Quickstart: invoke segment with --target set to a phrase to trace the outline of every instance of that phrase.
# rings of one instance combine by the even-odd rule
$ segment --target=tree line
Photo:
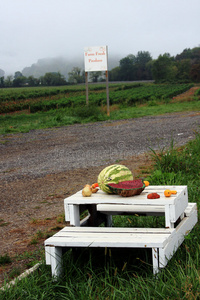
[[[200,82],[200,47],[196,47],[192,49],[185,49],[182,53],[175,56],[176,57],[172,56],[168,53],[161,55],[156,59],[153,60],[149,52],[143,51],[138,52],[136,56],[131,54],[120,60],[119,66],[113,69],[109,73],[109,79],[112,81],[116,81],[127,80],[131,81],[136,80],[154,80],[159,83],[166,82],[180,82],[184,83],[191,82]]]
[[[162,55],[159,55],[157,59],[153,59],[148,51],[139,51],[136,55],[130,54],[120,60],[118,66],[109,71],[109,81],[129,81],[152,80],[158,83],[171,82],[171,83],[176,82],[184,83],[191,82],[200,82],[200,47],[196,47],[192,49],[185,49],[182,53],[172,57],[168,52]],[[4,71],[0,69],[0,87],[11,87],[34,86],[58,86],[62,85],[84,83],[85,81],[85,71],[78,67],[74,67],[68,74],[68,80],[59,72],[49,72],[39,78],[35,78],[34,76],[25,77],[20,71],[15,72],[14,76],[10,76],[4,77]],[[104,72],[90,72],[89,74],[91,82],[105,81],[105,76]]]

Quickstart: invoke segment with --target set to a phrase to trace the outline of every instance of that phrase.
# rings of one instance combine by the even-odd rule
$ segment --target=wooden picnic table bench
[[[70,248],[95,247],[126,248],[152,248],[152,256],[153,274],[158,273],[160,268],[164,268],[169,260],[173,255],[183,241],[185,236],[190,232],[197,222],[197,207],[196,203],[188,203],[188,199],[187,186],[152,186],[147,188],[139,195],[132,197],[125,198],[115,195],[108,195],[100,190],[97,194],[93,194],[92,197],[82,197],[81,191],[64,200],[65,214],[66,221],[69,221],[71,226],[67,226],[45,241],[45,248],[46,264],[51,265],[52,275],[58,277],[61,273],[61,263],[63,250]],[[161,214],[165,216],[165,228],[121,228],[111,227],[112,219],[112,214],[127,214],[141,213],[148,215],[159,215]],[[169,198],[162,196],[163,191],[168,188],[177,190],[177,194]],[[152,200],[147,199],[147,194],[154,191],[161,193],[161,198]],[[88,209],[91,215],[83,222],[80,221],[80,214],[84,209]],[[99,222],[106,221],[107,227],[98,227]]]

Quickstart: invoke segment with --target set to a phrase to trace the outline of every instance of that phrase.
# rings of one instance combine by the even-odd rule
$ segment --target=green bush
[[[85,118],[94,117],[97,119],[102,116],[102,112],[101,112],[99,107],[94,105],[88,105],[76,107],[73,109],[73,116],[81,118]]]

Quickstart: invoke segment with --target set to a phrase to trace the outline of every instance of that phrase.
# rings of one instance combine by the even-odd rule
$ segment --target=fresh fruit
[[[171,194],[177,194],[177,191],[175,190],[171,190]]]
[[[124,181],[128,181],[133,180],[133,176],[131,171],[125,166],[124,165],[114,164],[115,165],[111,165],[103,169],[100,173],[98,177],[98,182],[100,189],[107,193],[113,193],[107,185],[108,184],[114,183],[117,184],[120,182]]]
[[[90,187],[95,188],[99,187],[98,183],[93,183],[95,184],[91,184],[93,185]]]
[[[177,191],[173,190],[170,190],[168,189],[164,191],[164,195],[167,197],[169,197],[173,194],[177,194]]]
[[[82,191],[83,198],[84,197],[88,197],[92,195],[92,190],[90,186],[91,185],[86,184],[88,185],[85,185]]]
[[[149,186],[149,181],[143,181],[145,185],[145,187]]]
[[[172,193],[170,192],[172,191],[168,189],[164,191],[165,198],[166,197],[170,197]]]
[[[91,187],[92,193],[95,193],[100,189],[96,188]]]
[[[112,193],[117,194],[121,196],[127,197],[131,196],[138,195],[144,190],[145,186],[145,185],[141,179],[137,179],[137,180],[126,181],[120,182],[117,184],[113,183],[107,184],[108,187]]]
[[[156,193],[151,193],[147,195],[147,198],[150,199],[155,199],[160,198],[160,195]]]

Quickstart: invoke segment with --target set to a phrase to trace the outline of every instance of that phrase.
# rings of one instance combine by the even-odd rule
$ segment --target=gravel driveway
[[[180,113],[146,117],[141,118],[117,121],[95,123],[83,125],[75,125],[59,128],[44,130],[35,130],[28,133],[9,135],[0,137],[0,151],[1,163],[0,170],[1,180],[11,181],[27,176],[31,178],[35,178],[43,176],[47,174],[53,174],[72,169],[103,165],[106,163],[112,163],[122,159],[126,159],[134,155],[140,154],[149,151],[149,146],[155,150],[164,147],[169,147],[172,139],[172,137],[176,146],[182,145],[194,137],[196,131],[200,131],[200,112],[189,112],[187,113]]]

